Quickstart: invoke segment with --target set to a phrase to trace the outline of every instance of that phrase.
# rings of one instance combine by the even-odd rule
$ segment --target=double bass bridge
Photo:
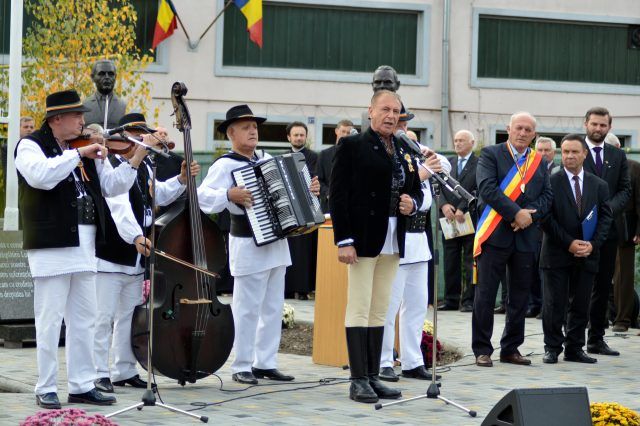
[[[191,305],[204,304],[213,304],[212,300],[203,298],[195,299],[181,298],[179,302],[181,304]]]

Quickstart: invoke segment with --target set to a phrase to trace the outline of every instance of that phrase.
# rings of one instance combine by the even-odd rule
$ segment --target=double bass
[[[217,299],[215,281],[206,271],[219,271],[225,266],[227,256],[223,234],[214,222],[200,210],[197,195],[195,178],[188,174],[185,205],[174,205],[155,222],[155,243],[156,254],[152,256],[154,285],[152,309],[147,305],[139,305],[134,312],[132,327],[132,346],[135,357],[146,370],[148,365],[149,322],[153,324],[150,356],[153,372],[175,379],[183,386],[187,382],[193,383],[217,371],[228,359],[234,340],[234,324],[230,306],[222,303]],[[190,134],[191,125],[189,112],[183,98],[188,90],[182,81],[172,85],[172,101],[178,130],[183,133],[185,159],[188,165],[193,161],[193,155]],[[182,260],[177,262],[169,257]],[[169,256],[159,256],[158,252]]]

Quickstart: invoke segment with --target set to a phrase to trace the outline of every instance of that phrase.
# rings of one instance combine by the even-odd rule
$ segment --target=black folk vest
[[[111,214],[107,214],[105,225],[105,238],[103,242],[96,242],[96,257],[116,264],[134,267],[138,257],[138,253],[134,245],[126,242],[120,237],[115,223]],[[149,229],[144,227],[145,210],[151,206],[148,181],[149,177],[146,161],[143,161],[138,168],[138,174],[135,182],[129,191],[129,199],[133,213],[145,236],[147,235]],[[122,161],[110,154],[109,160],[115,169]],[[102,200],[105,211],[109,212],[106,201]],[[141,263],[145,259],[141,257]]]
[[[33,249],[75,247],[79,246],[78,223],[78,212],[75,177],[71,173],[50,190],[42,190],[31,187],[18,171],[19,199],[19,208],[21,221],[23,229],[23,250]],[[97,240],[104,239],[105,213],[99,179],[94,160],[83,158],[82,162],[90,181],[83,182],[86,190],[94,200],[97,214],[96,223],[98,227]],[[51,158],[62,155],[62,151],[55,139],[50,126],[46,123],[39,129],[26,138],[37,143],[47,158]],[[17,156],[17,146],[13,157]]]

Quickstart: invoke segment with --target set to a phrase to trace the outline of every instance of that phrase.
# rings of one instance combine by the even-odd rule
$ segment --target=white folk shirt
[[[136,237],[145,234],[138,223],[132,210],[128,192],[122,194],[112,197],[107,197],[106,201],[120,236],[126,243],[133,244]],[[186,185],[182,185],[178,179],[177,175],[165,181],[155,181],[155,201],[157,206],[165,206],[170,204],[178,198],[186,189]],[[144,269],[140,264],[140,255],[139,253],[135,266],[122,265],[98,258],[98,264],[97,269],[100,272],[119,273],[130,275],[138,275],[144,273]],[[148,171],[148,176],[152,176],[152,170],[146,162],[142,162],[139,167],[147,167]],[[146,223],[150,218],[145,217],[145,225],[149,226],[151,223]]]
[[[291,266],[291,261],[288,244],[285,239],[278,240],[266,245],[258,247],[252,237],[237,237],[230,234],[229,241],[229,259],[230,271],[233,276],[248,275],[281,266]],[[236,169],[247,165],[249,163],[229,158],[221,158],[214,162],[208,171],[207,175],[198,189],[198,197],[201,210],[207,214],[217,213],[227,209],[232,215],[244,215],[244,211],[234,203],[227,199],[227,192],[234,184],[231,172]],[[265,153],[265,159],[271,156]]]
[[[432,255],[429,246],[426,232],[414,233],[407,232],[405,238],[405,257],[400,260],[400,265],[412,264],[414,263],[425,262],[431,259]],[[418,210],[423,212],[431,208],[433,201],[431,186],[429,179],[422,182],[422,189],[424,196],[423,202]],[[445,157],[439,154],[436,154],[439,159],[444,172],[450,173],[451,169],[451,165]]]
[[[96,225],[78,225],[79,246],[75,247],[36,249],[28,250],[27,254],[32,277],[48,277],[80,272],[97,272],[97,261],[95,255],[95,243]],[[48,158],[36,142],[27,138],[19,142],[15,164],[16,168],[31,187],[43,190],[51,190],[60,182],[68,177],[77,167],[79,160],[78,152],[74,150],[65,150],[62,155]],[[113,196],[127,192],[136,179],[137,170],[126,163],[114,169],[106,158],[105,161],[95,160],[96,169],[99,176],[102,193],[106,196]],[[41,208],[51,208],[45,205]],[[97,203],[101,200],[93,200]]]

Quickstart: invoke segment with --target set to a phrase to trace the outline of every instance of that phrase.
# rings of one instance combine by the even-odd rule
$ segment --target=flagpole
[[[233,2],[233,0],[228,0],[224,7],[217,15],[207,28],[204,31],[196,42],[192,44],[189,40],[190,48],[194,49],[196,48],[202,39],[206,34],[212,27],[220,17]]]

